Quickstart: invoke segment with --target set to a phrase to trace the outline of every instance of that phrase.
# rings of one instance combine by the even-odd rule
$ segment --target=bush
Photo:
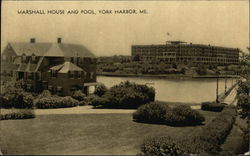
[[[81,90],[78,90],[73,92],[71,97],[79,101],[81,101],[85,100],[86,96]]]
[[[224,104],[213,102],[203,102],[201,105],[201,109],[204,110],[210,111],[221,112],[225,106]]]
[[[185,152],[181,149],[176,141],[169,137],[158,137],[154,138],[150,138],[145,140],[141,146],[141,151],[140,155],[151,156],[177,156],[185,154],[183,153]]]
[[[235,120],[236,114],[236,108],[234,107],[226,106],[223,110],[219,116],[214,119],[208,124],[204,127],[198,132],[192,136],[190,137],[186,137],[183,141],[182,139],[183,143],[182,146],[185,152],[190,153],[201,154],[205,154],[218,155],[221,150],[220,147],[222,143],[224,143],[225,140],[228,134],[229,134]]]
[[[98,85],[96,86],[94,94],[100,97],[104,95],[108,90],[106,86],[103,84]]]
[[[242,93],[238,95],[238,97],[237,106],[241,109],[240,114],[242,118],[246,118],[249,114],[250,110],[250,96],[246,94],[244,94]]]
[[[93,94],[90,95],[85,98],[86,105],[93,105],[91,104],[94,99],[98,98],[98,96]]]
[[[194,125],[202,123],[204,120],[205,122],[205,117],[198,112],[198,111],[191,109],[191,107],[187,105],[179,105],[172,109],[172,111],[166,114],[165,120],[167,124],[172,125],[182,125],[180,126],[187,125]]]
[[[50,108],[60,108],[73,107],[78,105],[79,103],[78,101],[69,96],[63,97],[56,96],[52,96],[50,97],[46,97],[35,100],[36,107],[39,108],[43,109]]]
[[[154,101],[155,95],[155,90],[152,88],[145,85],[140,85],[126,81],[127,82],[122,82],[119,84],[114,86],[102,96],[109,100],[109,104],[103,107],[120,108],[138,108],[140,105],[148,103]]]
[[[98,96],[94,98],[90,101],[89,105],[91,105],[95,107],[101,106],[104,107],[108,105],[109,104],[109,100],[108,99],[103,97],[98,97]]]
[[[1,112],[0,116],[0,120],[18,119],[24,119],[35,118],[34,110],[30,109],[12,109],[11,111],[7,113]]]
[[[166,104],[162,104],[155,102],[147,104],[146,104],[139,107],[136,112],[133,113],[133,119],[138,121],[145,122],[161,123],[165,121],[165,117],[166,113],[170,111],[170,109],[168,105]]]
[[[51,93],[49,90],[44,90],[43,92],[38,95],[37,96],[36,98],[38,99],[46,97],[51,97],[52,94]]]
[[[31,93],[26,92],[19,88],[13,87],[11,87],[7,90],[6,90],[1,94],[0,99],[0,104],[1,108],[33,108],[34,106],[33,102],[34,98]]]
[[[241,110],[241,112],[240,113],[242,118],[246,118],[248,116],[250,109],[250,79],[247,79],[245,82],[239,81],[238,87],[239,86],[237,91],[238,99],[237,105]]]

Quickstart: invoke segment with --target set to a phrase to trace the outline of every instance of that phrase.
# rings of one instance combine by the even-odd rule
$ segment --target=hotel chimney
[[[57,43],[61,43],[62,42],[62,38],[57,38]]]
[[[35,43],[35,38],[31,38],[30,41],[30,43]]]

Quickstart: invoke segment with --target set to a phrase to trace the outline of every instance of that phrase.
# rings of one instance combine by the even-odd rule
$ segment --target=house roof
[[[33,54],[37,56],[42,56],[61,57],[71,57],[75,56],[80,57],[95,57],[95,55],[86,48],[86,47],[82,45],[63,43],[35,43],[17,42],[12,42],[8,44],[11,46],[18,56],[20,56],[24,54],[27,56],[31,56]]]
[[[41,57],[38,62],[39,63],[35,63],[35,64],[30,62],[30,61],[27,63],[22,63],[18,66],[17,71],[28,72],[37,72],[39,67],[40,67],[41,63],[43,59],[43,57]]]
[[[70,71],[81,71],[85,72],[83,69],[72,63],[68,61],[67,61],[62,64],[54,66],[49,69],[58,71],[58,73],[68,73]]]

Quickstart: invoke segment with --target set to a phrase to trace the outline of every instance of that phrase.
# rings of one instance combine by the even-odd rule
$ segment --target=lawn
[[[33,154],[83,154],[90,155],[101,154],[110,155],[114,154],[130,155],[139,153],[141,143],[146,137],[168,135],[175,138],[182,138],[189,133],[193,133],[203,126],[177,127],[172,127],[163,125],[139,123],[132,121],[132,116],[129,112],[128,114],[95,114],[47,115],[37,115],[37,117],[33,119],[17,120],[7,120],[1,121],[1,139],[0,146],[3,154],[20,154],[24,155]],[[219,113],[203,111],[199,111],[207,118],[206,123],[211,121]]]

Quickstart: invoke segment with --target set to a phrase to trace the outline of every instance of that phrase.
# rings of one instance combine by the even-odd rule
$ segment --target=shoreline
[[[237,75],[194,75],[196,76],[190,75],[174,74],[160,74],[156,75],[142,74],[128,74],[112,73],[105,72],[101,73],[98,73],[97,76],[101,76],[118,77],[148,77],[165,78],[176,78],[191,79],[210,78],[238,78],[241,76]]]

